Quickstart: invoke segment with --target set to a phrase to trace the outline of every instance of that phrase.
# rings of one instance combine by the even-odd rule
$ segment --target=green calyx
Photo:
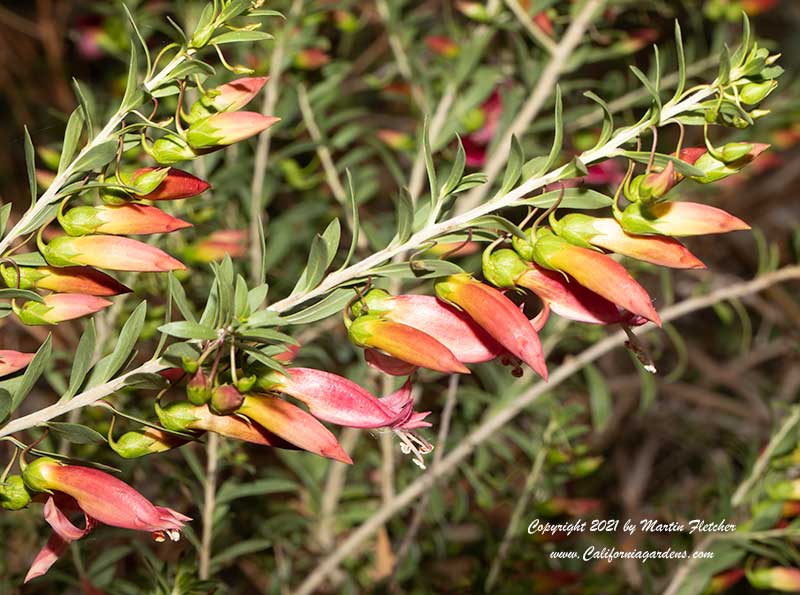
[[[59,214],[58,220],[65,232],[70,236],[81,236],[95,233],[104,222],[99,216],[97,209],[91,206],[79,206],[71,209],[65,213]]]
[[[257,375],[252,375],[237,379],[235,385],[237,390],[241,393],[246,393],[252,390],[255,386],[258,379]]]
[[[0,484],[0,507],[6,510],[19,510],[26,507],[31,502],[31,497],[25,486],[23,479],[20,475],[13,475],[6,478],[4,482]]]
[[[645,235],[658,233],[657,229],[652,225],[652,221],[656,218],[649,210],[646,205],[639,203],[631,203],[623,212],[617,221],[626,233]]]
[[[131,431],[124,434],[117,440],[110,439],[109,444],[112,449],[123,458],[130,459],[138,458],[152,454],[166,451],[174,447],[174,445],[147,435],[145,432],[135,431]]]
[[[354,317],[358,317],[367,314],[382,314],[391,310],[390,306],[386,300],[392,297],[389,293],[381,289],[375,288],[369,291],[361,298],[352,303],[350,307],[351,312]]]
[[[62,267],[80,265],[81,263],[74,259],[82,254],[74,245],[74,238],[71,236],[60,236],[53,239],[46,246],[42,243],[39,244],[40,251],[49,265],[56,267]]]
[[[22,478],[26,487],[31,490],[39,492],[51,493],[51,489],[57,489],[57,487],[48,477],[47,469],[56,466],[63,465],[59,461],[51,457],[41,457],[23,467]]]
[[[28,326],[32,326],[51,325],[56,323],[47,316],[53,308],[44,303],[31,301],[27,301],[20,307],[15,309],[15,313],[20,320],[24,324]]]
[[[529,262],[533,261],[535,239],[532,235],[534,229],[530,228],[525,232],[527,239],[525,240],[515,235],[512,236],[512,247],[522,259]]]
[[[749,155],[753,151],[754,147],[753,143],[739,142],[732,142],[724,145],[719,151],[722,161],[727,164],[734,164]]]
[[[279,392],[285,382],[285,376],[279,372],[274,370],[270,370],[265,373],[258,375],[255,386],[261,391],[268,392]]]
[[[13,288],[17,288],[30,290],[37,287],[37,282],[47,275],[35,268],[29,267],[20,267],[18,269],[0,264],[0,275],[7,286]]]
[[[742,102],[747,105],[754,105],[759,103],[775,90],[778,84],[776,80],[769,80],[760,83],[752,82],[747,84],[742,87],[739,93],[739,97]]]
[[[516,286],[516,281],[529,267],[516,252],[508,248],[495,251],[486,250],[483,254],[482,259],[482,272],[487,281],[500,288],[510,288]]]
[[[458,299],[459,289],[472,281],[471,275],[467,273],[461,273],[438,279],[435,283],[434,288],[436,296],[453,306],[459,310],[463,310],[458,303]]]
[[[562,251],[567,241],[555,235],[552,230],[545,228],[539,228],[536,232],[536,240],[533,250],[533,261],[543,267],[553,270],[560,270],[554,263],[553,265],[552,257],[556,254]]]
[[[213,412],[220,415],[225,415],[233,413],[241,406],[244,401],[244,396],[239,392],[235,386],[228,384],[224,384],[214,388],[211,395],[210,403],[210,407]]]
[[[168,166],[163,168],[158,168],[138,174],[134,177],[131,173],[127,178],[123,177],[125,184],[136,189],[136,195],[144,197],[157,189],[164,181],[168,177],[170,169]]]
[[[192,430],[191,425],[199,419],[194,412],[195,406],[188,402],[184,401],[177,401],[168,404],[166,407],[162,407],[157,401],[155,405],[155,411],[162,426],[173,431],[183,431]]]
[[[373,346],[372,338],[375,334],[375,324],[385,320],[378,314],[366,314],[359,317],[352,321],[348,329],[348,336],[352,343],[361,348],[369,348]]]
[[[184,140],[172,133],[158,139],[149,147],[143,143],[144,150],[161,165],[169,165],[180,162],[195,159],[198,155]]]
[[[572,244],[581,247],[594,250],[597,248],[590,241],[597,235],[597,231],[594,226],[596,219],[588,215],[577,213],[571,213],[558,220],[553,217],[550,218],[550,223],[553,230],[557,235]]]

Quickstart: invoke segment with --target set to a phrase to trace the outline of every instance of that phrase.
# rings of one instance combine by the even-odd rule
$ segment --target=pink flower
[[[31,361],[35,354],[31,353],[25,353],[12,350],[0,350],[0,378],[18,371],[26,367]]]
[[[37,557],[26,578],[26,582],[45,573],[63,551],[68,543],[82,537],[92,529],[95,522],[117,527],[150,532],[156,541],[164,541],[167,537],[174,541],[179,540],[180,530],[190,518],[168,508],[156,506],[127,484],[108,474],[93,468],[67,465],[49,457],[42,457],[24,467],[23,478],[28,488],[40,492],[64,494],[72,498],[74,505],[85,514],[85,529],[76,528],[64,514],[53,496],[48,498],[45,508],[45,518],[54,530],[54,535]],[[67,500],[68,505],[72,506],[72,501]]]
[[[218,148],[242,141],[260,133],[273,125],[281,119],[271,116],[265,116],[256,112],[221,112],[202,119],[192,124],[186,131],[186,140],[193,151]]]
[[[17,309],[16,314],[23,323],[30,326],[41,325],[53,325],[92,314],[111,305],[111,301],[95,296],[80,294],[51,294],[43,298],[43,302],[27,301],[21,307]]]
[[[0,265],[0,274],[9,287],[19,287],[23,289],[38,289],[49,290],[61,293],[79,293],[100,296],[112,296],[132,291],[109,275],[90,267],[79,266],[71,267],[21,267],[17,269]]]
[[[48,245],[40,247],[41,252],[50,265],[58,267],[77,265],[87,265],[109,270],[148,272],[161,272],[186,269],[183,264],[156,247],[129,238],[104,235],[92,235],[79,237],[60,236],[53,239]]]
[[[79,236],[97,233],[115,235],[128,235],[166,233],[192,226],[190,223],[176,218],[155,207],[139,204],[130,203],[117,206],[104,205],[94,206],[82,206],[71,209],[59,217],[59,222],[69,236]]]
[[[182,199],[195,196],[210,188],[209,183],[187,172],[174,168],[170,168],[168,174],[160,184],[152,191],[143,195],[137,195],[137,198],[142,198],[153,201]],[[138,178],[157,169],[148,167],[136,170],[131,177],[131,182],[135,183]]]

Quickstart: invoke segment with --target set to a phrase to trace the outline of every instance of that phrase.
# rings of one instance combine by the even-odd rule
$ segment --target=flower
[[[242,258],[246,254],[247,230],[217,230],[207,237],[184,249],[183,257],[191,263],[205,263],[222,260],[227,256],[234,258]]]
[[[726,591],[741,580],[745,575],[745,569],[741,568],[731,568],[712,577],[707,586],[703,592],[703,595],[715,595]]]
[[[128,238],[105,235],[92,235],[80,237],[62,236],[54,238],[48,245],[39,247],[49,265],[59,267],[77,265],[88,265],[110,270],[148,272],[162,272],[174,270],[182,270],[186,268],[183,264],[156,247]]]
[[[131,289],[120,283],[111,276],[90,267],[81,266],[67,267],[21,267],[17,269],[0,265],[0,274],[5,282],[10,287],[19,287],[23,289],[34,289],[49,290],[61,293],[80,293],[99,296],[111,296],[130,292]]]
[[[301,449],[348,464],[352,464],[352,460],[338,442],[334,435],[313,416],[302,409],[283,400],[270,395],[246,395],[238,413],[252,420],[270,432]]]
[[[256,112],[221,112],[193,123],[186,131],[186,141],[193,150],[199,150],[217,148],[233,144],[251,137],[265,130],[277,122],[279,118],[271,116],[265,116]]]
[[[660,325],[660,319],[647,292],[633,279],[623,266],[604,254],[585,248],[576,246],[557,236],[550,229],[540,228],[528,246],[518,238],[513,239],[515,247],[523,258],[534,261],[544,268],[565,273],[572,277],[580,284],[610,301],[631,312],[639,315]]]
[[[699,203],[685,202],[665,202],[647,206],[640,203],[633,203],[626,208],[619,218],[619,222],[624,231],[631,234],[657,234],[676,237],[724,233],[740,230],[747,230],[751,228],[747,223],[720,209]]]
[[[113,476],[93,468],[65,464],[49,457],[42,457],[24,466],[22,474],[26,487],[35,491],[69,496],[71,500],[66,500],[68,506],[76,507],[85,514],[85,529],[76,528],[62,511],[56,496],[49,497],[45,506],[45,518],[54,530],[54,535],[37,557],[26,578],[26,582],[45,573],[63,551],[68,543],[82,537],[92,529],[95,522],[117,527],[150,532],[156,541],[164,541],[167,537],[174,541],[179,540],[180,530],[190,518],[171,509],[154,505],[132,487]]]
[[[413,327],[384,318],[378,315],[369,314],[360,316],[348,324],[348,335],[353,343],[362,348],[377,349],[395,358],[416,366],[424,367],[446,373],[471,373],[446,346],[430,335]]]
[[[794,593],[800,592],[800,568],[788,567],[772,567],[746,571],[747,578],[751,585],[759,589],[770,589],[778,591]]]
[[[528,319],[515,304],[498,290],[474,279],[469,274],[463,273],[437,280],[435,287],[436,296],[463,311],[510,353],[524,362],[545,379],[547,378],[547,370],[538,334]]]
[[[29,301],[25,302],[22,307],[17,308],[16,314],[23,323],[30,326],[41,325],[53,325],[92,314],[111,305],[111,301],[96,296],[81,294],[52,294],[44,297],[43,302]]]
[[[573,244],[587,248],[599,247],[609,251],[661,266],[684,269],[706,268],[692,253],[674,238],[628,234],[614,218],[596,218],[577,213],[570,213],[558,221],[551,217],[551,224],[556,234]]]
[[[0,350],[0,378],[18,371],[26,367],[31,361],[35,354],[31,353],[25,353],[13,350]]]
[[[329,55],[323,50],[319,48],[307,48],[299,51],[296,55],[293,62],[295,67],[304,70],[316,70],[329,63],[331,59]]]
[[[68,235],[79,236],[97,233],[116,235],[124,235],[166,233],[192,226],[192,224],[174,217],[155,207],[139,204],[126,204],[117,206],[102,205],[96,206],[82,206],[71,209],[59,217],[59,222]]]
[[[424,40],[429,49],[437,54],[446,58],[453,58],[459,55],[460,49],[457,43],[450,38],[445,36],[427,36]]]
[[[428,335],[446,347],[460,363],[476,363],[488,361],[503,353],[504,349],[485,331],[466,314],[432,296],[416,295],[406,295],[392,296],[380,289],[372,289],[360,300],[354,303],[351,308],[357,316],[363,311],[378,315],[387,320],[409,326]]]
[[[169,168],[168,173],[161,183],[153,190],[144,194],[136,194],[136,198],[142,198],[153,201],[182,199],[195,196],[210,188],[209,183],[185,171],[174,168]],[[130,182],[135,186],[136,180],[156,169],[147,167],[136,170],[130,178]]]
[[[231,112],[239,110],[249,103],[260,91],[266,83],[269,77],[244,77],[216,87],[205,92],[201,98],[192,105],[187,121],[194,122],[218,112]]]

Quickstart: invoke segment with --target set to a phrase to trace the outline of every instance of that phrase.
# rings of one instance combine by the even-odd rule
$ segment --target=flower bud
[[[746,576],[751,585],[759,589],[770,589],[783,592],[795,593],[800,592],[800,569],[792,567],[772,567],[746,571]]]
[[[25,487],[23,479],[20,475],[10,475],[4,482],[0,484],[0,505],[3,509],[12,511],[19,510],[26,507],[31,502],[31,497]]]
[[[307,48],[298,52],[295,57],[293,63],[296,68],[304,70],[316,70],[329,63],[331,59],[329,55],[324,50],[317,48]]]
[[[188,261],[200,264],[223,260],[227,255],[234,259],[243,257],[246,252],[247,232],[243,230],[218,230],[194,244],[186,247],[181,255]]]
[[[233,144],[251,137],[267,129],[277,122],[280,118],[265,116],[255,112],[222,112],[193,123],[186,132],[186,138],[191,149],[198,150],[213,149]]]
[[[34,353],[24,353],[12,350],[0,350],[0,378],[18,371],[26,367],[34,357]]]
[[[132,291],[112,277],[100,271],[85,266],[67,267],[21,267],[17,269],[0,265],[0,274],[5,282],[10,287],[17,287],[18,280],[20,289],[36,289],[49,290],[61,293],[80,293],[101,296],[112,296]]]
[[[169,134],[158,139],[150,146],[143,144],[144,150],[158,163],[164,165],[169,165],[180,162],[194,159],[200,155],[194,151],[191,146],[178,136],[173,134]]]
[[[28,301],[24,303],[22,307],[17,309],[16,314],[23,323],[30,326],[43,325],[53,325],[92,314],[111,305],[110,301],[99,297],[81,294],[51,294],[43,298],[43,302]]]
[[[86,265],[111,270],[142,272],[161,272],[186,269],[184,265],[156,247],[128,238],[105,235],[93,235],[79,237],[61,236],[54,238],[48,245],[39,247],[42,254],[50,265],[58,267],[77,265]]]
[[[180,169],[172,168],[167,168],[167,173],[160,183],[150,190],[146,190],[150,185],[150,178],[152,174],[157,173],[155,180],[160,176],[161,169],[147,168],[142,168],[135,171],[130,177],[130,184],[137,188],[136,197],[153,201],[182,199],[192,197],[202,193],[211,186],[208,182]],[[148,184],[144,184],[143,180],[148,180]]]
[[[195,405],[202,405],[208,402],[211,397],[211,389],[208,385],[207,379],[202,369],[197,369],[197,371],[189,382],[186,387],[186,393],[188,401]]]
[[[250,376],[239,378],[235,384],[236,387],[239,392],[244,394],[252,390],[256,383],[258,378],[256,375],[250,375]]]
[[[676,237],[722,233],[750,229],[750,225],[720,209],[699,203],[683,202],[665,202],[650,206],[634,203],[628,206],[619,219],[620,226],[629,234],[657,234]]]
[[[166,451],[183,445],[189,441],[179,437],[169,434],[155,428],[148,427],[141,431],[131,431],[124,434],[116,441],[109,435],[109,444],[112,449],[123,458],[132,459]]]
[[[633,179],[626,193],[626,197],[632,201],[639,201],[648,202],[659,199],[668,193],[680,180],[677,176],[673,164],[671,160],[661,172],[653,172],[646,174],[642,174]]]
[[[748,105],[754,105],[759,103],[775,90],[778,84],[776,80],[769,80],[759,83],[748,83],[739,91],[739,97],[744,104]]]
[[[257,95],[267,81],[269,77],[249,77],[238,79],[206,91],[202,97],[192,105],[187,121],[192,123],[219,112],[233,112],[241,109]]]
[[[714,576],[709,583],[701,595],[716,595],[725,592],[742,579],[745,575],[745,570],[742,568],[732,568]]]
[[[192,226],[191,224],[176,218],[155,207],[139,204],[126,204],[118,206],[84,206],[73,208],[59,217],[59,223],[69,236],[80,236],[97,233],[116,235],[125,235],[166,233]]]
[[[429,49],[430,49],[437,54],[446,58],[453,58],[459,55],[460,49],[457,43],[454,42],[451,38],[444,36],[428,36],[424,40]]]
[[[158,403],[155,404],[155,411],[162,426],[169,430],[183,432],[191,429],[190,425],[199,419],[195,413],[195,406],[190,403],[183,401],[174,401],[163,407]]]
[[[519,277],[527,271],[528,266],[517,253],[509,249],[503,249],[491,252],[487,249],[483,254],[482,259],[482,271],[485,278],[491,283],[497,287],[504,288],[511,288],[516,286],[516,282]]]
[[[211,394],[210,407],[213,412],[220,415],[226,415],[234,412],[243,404],[244,397],[233,385],[225,384],[214,388]]]

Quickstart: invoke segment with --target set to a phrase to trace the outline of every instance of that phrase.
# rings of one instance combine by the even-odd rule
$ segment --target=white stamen
[[[401,439],[400,449],[403,454],[413,454],[412,462],[424,470],[426,468],[423,456],[433,451],[434,446],[422,438],[412,432],[404,430],[395,430],[395,434]]]

